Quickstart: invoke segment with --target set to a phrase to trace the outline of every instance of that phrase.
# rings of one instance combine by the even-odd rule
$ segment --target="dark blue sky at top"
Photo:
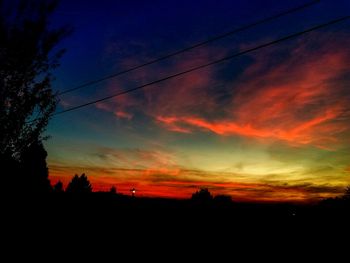
[[[152,58],[156,57],[238,27],[272,15],[307,2],[303,0],[293,1],[278,1],[274,0],[262,1],[234,1],[230,0],[214,1],[144,1],[140,0],[122,1],[101,0],[101,1],[62,0],[60,5],[52,20],[52,26],[69,25],[75,31],[60,44],[68,50],[61,61],[61,66],[56,73],[57,81],[54,86],[59,89],[73,87],[90,80],[118,71],[118,62],[126,58],[137,57],[142,61],[143,57]],[[350,9],[350,1],[344,0],[337,1],[326,0],[314,6],[293,14],[239,34],[211,45],[225,46],[226,41],[231,41],[227,48],[233,47],[237,43],[253,43],[262,39],[267,39],[287,34],[342,15],[348,14]],[[112,43],[119,50],[108,55],[106,51]],[[94,93],[92,87],[81,91],[75,94]]]

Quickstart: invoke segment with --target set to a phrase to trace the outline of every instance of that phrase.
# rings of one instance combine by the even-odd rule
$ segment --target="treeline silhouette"
[[[310,218],[327,217],[347,217],[350,209],[350,186],[346,189],[343,195],[335,198],[329,198],[315,204],[257,203],[239,203],[227,195],[213,195],[208,188],[201,188],[194,192],[190,198],[185,200],[141,197],[142,193],[138,194],[133,187],[130,194],[124,194],[118,193],[117,186],[113,186],[107,191],[93,191],[93,186],[90,182],[88,176],[84,173],[80,175],[75,174],[65,188],[61,180],[51,186],[49,178],[49,172],[46,161],[47,154],[41,142],[37,141],[24,151],[21,160],[0,158],[1,165],[4,169],[3,181],[4,185],[2,192],[7,196],[7,205],[15,209],[33,212],[39,212],[46,211],[56,216],[59,211],[62,215],[73,214],[107,214],[113,218],[117,215],[124,214],[133,215],[139,217],[163,214],[170,214],[175,217],[187,215],[197,217],[202,215],[229,218],[233,220],[248,218],[278,218],[282,220],[302,220]]]
[[[225,195],[213,195],[208,188],[201,188],[194,192],[190,198],[185,200],[140,197],[133,187],[129,195],[118,193],[117,186],[112,186],[108,191],[102,192],[103,191],[93,192],[93,186],[84,172],[82,175],[75,174],[65,188],[60,180],[54,185],[50,185],[49,172],[46,161],[47,154],[42,143],[37,141],[25,150],[20,161],[12,159],[7,160],[0,157],[1,164],[5,169],[3,193],[7,194],[11,200],[17,199],[17,203],[25,203],[28,201],[31,205],[36,204],[48,207],[59,207],[59,211],[94,211],[94,209],[118,213],[119,210],[154,211],[169,211],[173,210],[179,213],[192,213],[195,211],[209,211],[222,212],[229,214],[264,217],[279,217],[284,218],[309,217],[318,215],[327,216],[331,215],[336,216],[343,216],[349,212],[350,204],[350,186],[346,189],[343,195],[335,198],[330,198],[323,200],[317,204],[302,205],[290,204],[242,203],[234,201],[231,196]]]

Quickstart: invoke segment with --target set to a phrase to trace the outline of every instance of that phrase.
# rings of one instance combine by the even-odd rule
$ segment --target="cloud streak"
[[[208,131],[221,136],[228,136],[235,135],[252,138],[277,140],[286,142],[293,145],[313,145],[317,147],[326,148],[339,141],[337,135],[349,129],[348,123],[349,119],[349,109],[347,83],[342,77],[349,72],[348,62],[350,57],[349,49],[343,47],[350,41],[345,41],[339,49],[322,47],[315,51],[311,51],[311,43],[300,44],[295,48],[283,60],[275,62],[273,56],[278,55],[278,51],[260,54],[254,57],[255,61],[244,72],[234,90],[231,105],[225,111],[225,117],[215,118],[208,118],[201,114],[185,113],[181,112],[170,114],[160,111],[155,119],[165,128],[172,131],[188,133],[194,132],[196,128],[203,131]],[[212,110],[219,112],[223,110],[218,107],[208,107]],[[207,101],[211,101],[212,97],[207,97]]]

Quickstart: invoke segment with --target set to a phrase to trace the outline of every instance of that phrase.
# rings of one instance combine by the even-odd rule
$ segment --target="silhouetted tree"
[[[117,192],[117,190],[115,186],[113,186],[111,187],[109,192],[112,194],[116,194]]]
[[[2,183],[7,186],[2,190],[3,192],[12,193],[17,195],[22,193],[25,194],[47,193],[51,191],[51,186],[48,177],[48,170],[46,160],[47,154],[41,142],[37,141],[24,149],[20,161],[8,156],[3,156],[0,159],[0,166],[3,170],[5,174],[1,177]]]
[[[57,50],[54,54],[52,51],[55,46],[68,32],[67,28],[54,29],[48,26],[48,20],[55,8],[57,1],[32,0],[22,1],[0,1],[0,166],[2,170],[2,180],[7,186],[5,192],[46,192],[50,189],[47,168],[45,159],[47,154],[42,145],[43,133],[50,117],[56,106],[56,99],[51,87],[52,78],[51,71],[58,66],[58,61],[64,50]]]
[[[25,1],[0,1],[0,117],[0,158],[6,158],[10,157],[20,160],[22,153],[32,144],[43,139],[43,133],[51,115],[55,109],[57,101],[51,87],[52,77],[51,71],[59,65],[58,61],[64,51],[62,49],[52,53],[54,47],[68,32],[67,28],[53,29],[47,25],[49,17],[55,9],[57,1],[29,0]]]
[[[25,185],[19,177],[21,168],[20,166],[20,162],[11,157],[7,155],[2,155],[0,158],[1,175],[1,179],[2,183],[5,187],[2,188],[2,192],[6,192],[8,194],[17,194],[22,191],[23,185]]]
[[[36,141],[28,147],[24,149],[22,155],[20,165],[20,175],[17,176],[21,181],[17,183],[22,187],[23,192],[38,193],[47,193],[51,191],[51,187],[50,182],[48,178],[48,170],[46,161],[47,153],[43,146],[42,142]]]
[[[77,175],[77,174],[73,177],[71,181],[68,185],[66,189],[66,192],[69,193],[74,193],[78,194],[91,193],[92,191],[92,187],[86,175],[84,173],[80,176]]]
[[[63,193],[64,191],[63,187],[63,183],[60,181],[59,181],[54,185],[53,189],[54,193]]]
[[[209,191],[208,188],[201,188],[201,189],[192,194],[192,200],[198,203],[208,203],[212,201],[213,199],[213,197]]]

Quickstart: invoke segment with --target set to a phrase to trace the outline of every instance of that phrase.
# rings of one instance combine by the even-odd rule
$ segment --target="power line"
[[[92,85],[127,73],[141,68],[164,60],[180,54],[199,47],[210,43],[224,38],[239,32],[249,29],[258,25],[263,24],[281,17],[301,10],[316,4],[320,2],[320,0],[312,1],[302,5],[282,12],[267,18],[262,19],[252,23],[222,34],[217,36],[212,37],[202,42],[197,43],[185,48],[179,50],[149,61],[139,65],[121,71],[95,80],[89,81],[76,87],[64,90],[57,94],[60,95],[66,94]]]
[[[234,58],[254,51],[260,49],[277,44],[284,41],[297,37],[316,30],[338,23],[346,20],[350,18],[350,16],[346,16],[312,27],[307,29],[278,39],[273,41],[262,44],[257,46],[223,58],[210,62],[206,64],[200,65],[178,73],[147,83],[137,87],[133,88],[102,98],[67,109],[53,114],[51,116],[62,114],[68,112],[100,102],[132,92],[164,81],[175,78],[188,73],[220,63]]]

